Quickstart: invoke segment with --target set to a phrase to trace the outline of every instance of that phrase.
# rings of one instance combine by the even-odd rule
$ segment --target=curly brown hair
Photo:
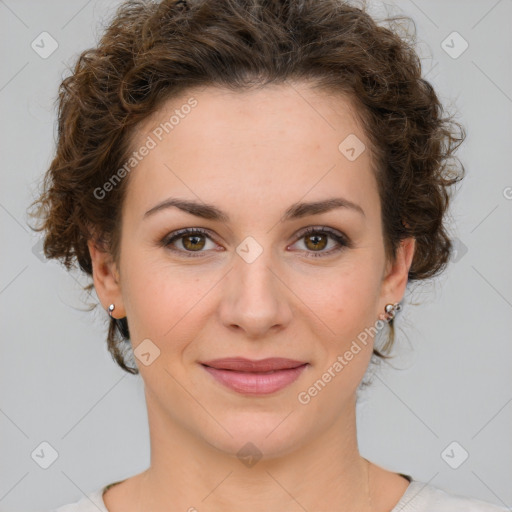
[[[120,214],[128,179],[124,179],[101,201],[93,192],[107,182],[132,153],[131,140],[135,126],[160,108],[164,102],[195,86],[218,86],[238,90],[295,80],[311,82],[327,91],[341,93],[352,100],[371,145],[372,160],[381,201],[382,225],[387,258],[394,259],[401,239],[414,236],[417,245],[408,276],[409,281],[429,279],[441,272],[449,262],[452,246],[444,221],[451,195],[448,188],[464,177],[464,167],[453,153],[465,138],[464,128],[445,112],[431,84],[422,77],[420,57],[415,52],[415,31],[399,35],[400,20],[413,21],[404,16],[388,17],[389,27],[380,26],[368,13],[364,2],[357,6],[341,0],[165,0],[161,2],[127,0],[119,8],[96,47],[82,51],[71,74],[60,83],[57,151],[44,177],[43,192],[31,205],[42,224],[32,229],[44,232],[44,256],[59,259],[68,270],[76,262],[81,270],[92,277],[92,266],[87,241],[92,238],[119,262]],[[107,337],[108,349],[116,362],[129,373],[139,373],[136,367],[128,367],[124,359],[129,343],[127,318],[119,320],[111,319]],[[376,358],[385,358],[394,341],[393,321],[382,352],[374,348]],[[93,283],[84,288],[91,291]]]

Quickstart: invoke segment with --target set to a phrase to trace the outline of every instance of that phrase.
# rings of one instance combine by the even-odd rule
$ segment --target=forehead
[[[150,132],[152,128],[158,132],[154,135],[159,138],[159,125],[163,130],[162,136],[186,130],[186,125],[192,125],[198,136],[205,130],[209,131],[210,138],[214,141],[217,129],[223,134],[229,133],[233,139],[237,134],[247,142],[240,130],[257,133],[261,136],[279,135],[282,143],[308,139],[315,141],[322,139],[326,131],[336,132],[351,129],[362,133],[356,108],[348,97],[340,93],[336,94],[313,88],[306,83],[301,82],[297,83],[290,82],[286,84],[268,85],[258,88],[234,90],[218,87],[193,88],[163,103],[156,113],[152,115],[139,125],[138,132],[143,135]]]
[[[335,188],[350,195],[349,200],[362,202],[369,193],[375,193],[375,184],[372,171],[368,143],[358,120],[357,112],[348,98],[313,89],[304,84],[290,83],[242,91],[235,91],[214,87],[190,89],[179,96],[169,100],[137,127],[132,143],[133,151],[147,143],[152,146],[131,174],[126,200],[136,201],[143,208],[170,195],[190,198],[196,196],[209,202],[228,198],[233,203],[238,198],[241,207],[251,201],[254,206],[285,196],[298,200],[307,194],[308,201],[330,196]],[[359,154],[355,160],[343,153],[347,145],[354,147]]]

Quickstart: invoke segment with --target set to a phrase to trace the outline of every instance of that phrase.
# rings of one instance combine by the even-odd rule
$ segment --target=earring
[[[114,304],[110,304],[110,306],[108,308],[108,312],[110,317],[112,318],[112,312],[114,311],[115,307],[115,305]]]
[[[396,312],[401,311],[402,307],[400,303],[393,303],[395,304],[388,303],[385,307],[385,313],[383,313],[379,315],[379,319],[389,322],[395,318]]]

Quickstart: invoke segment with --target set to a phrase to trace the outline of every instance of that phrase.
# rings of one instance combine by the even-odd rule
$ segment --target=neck
[[[254,512],[264,510],[304,510],[371,511],[371,498],[369,492],[369,463],[358,453],[354,397],[338,420],[329,426],[319,425],[319,434],[304,440],[301,445],[284,453],[263,456],[255,463],[246,457],[244,464],[234,453],[227,453],[209,444],[158,410],[157,406],[148,398],[148,404],[151,447],[151,464],[139,481],[140,511],[150,509],[155,512],[167,510],[202,510],[210,512],[228,512],[240,510],[241,502],[245,512]],[[237,447],[247,444],[241,440]]]

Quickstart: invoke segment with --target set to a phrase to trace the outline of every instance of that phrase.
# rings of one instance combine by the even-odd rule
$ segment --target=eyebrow
[[[282,218],[283,221],[287,221],[302,218],[311,215],[319,214],[340,208],[346,208],[357,212],[365,217],[365,212],[359,205],[344,198],[332,198],[326,200],[310,202],[301,202],[295,203],[287,209]],[[230,221],[229,215],[212,205],[184,199],[169,198],[153,207],[144,214],[143,219],[145,219],[160,211],[170,208],[177,208],[185,212],[204,219],[226,222]]]

